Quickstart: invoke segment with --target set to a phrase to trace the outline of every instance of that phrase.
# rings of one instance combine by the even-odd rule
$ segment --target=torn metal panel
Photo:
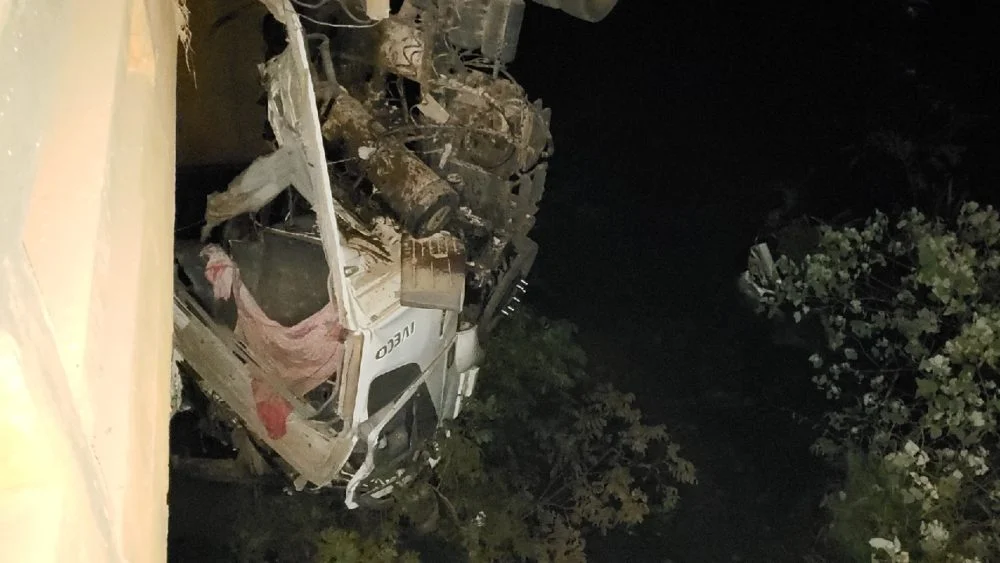
[[[400,303],[405,306],[448,310],[460,312],[464,303],[466,250],[460,239],[448,233],[438,233],[429,237],[417,239],[404,234],[402,242],[401,263],[402,273]]]
[[[289,0],[260,0],[280,23],[285,25],[289,43],[281,57],[286,57],[280,65],[268,66],[273,70],[271,83],[281,86],[276,97],[273,91],[269,98],[269,117],[280,99],[280,110],[271,122],[277,138],[278,130],[301,142],[310,182],[310,195],[303,193],[313,206],[323,243],[324,252],[332,271],[342,271],[343,258],[341,237],[336,223],[332,191],[327,170],[315,93],[312,81],[305,78],[310,76],[303,30],[297,14]],[[341,323],[350,330],[357,330],[359,326],[359,313],[357,305],[346,278],[340,275],[331,277],[331,300],[340,304]]]

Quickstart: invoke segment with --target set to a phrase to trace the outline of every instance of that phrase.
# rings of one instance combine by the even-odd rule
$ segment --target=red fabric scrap
[[[206,279],[212,284],[215,298],[222,300],[235,299],[238,315],[234,335],[243,342],[258,365],[251,364],[251,389],[259,418],[271,439],[279,439],[287,433],[287,420],[293,409],[289,403],[267,383],[263,376],[280,379],[291,392],[301,397],[325,381],[335,378],[343,357],[343,339],[344,327],[340,324],[337,304],[332,301],[310,317],[291,327],[286,327],[272,320],[262,311],[249,291],[240,281],[238,266],[218,245],[207,245],[200,254],[208,260],[205,271]]]

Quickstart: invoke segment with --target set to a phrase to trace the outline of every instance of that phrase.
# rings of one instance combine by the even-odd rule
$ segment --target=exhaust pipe
[[[577,18],[590,22],[599,22],[607,16],[617,4],[618,0],[535,0],[535,2],[549,7],[561,10]]]

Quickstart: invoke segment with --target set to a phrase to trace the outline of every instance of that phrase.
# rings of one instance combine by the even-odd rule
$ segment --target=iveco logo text
[[[401,330],[396,332],[387,342],[387,343],[377,350],[375,356],[376,360],[379,360],[391,353],[405,340],[414,334],[415,330],[415,321],[410,321],[412,322]]]

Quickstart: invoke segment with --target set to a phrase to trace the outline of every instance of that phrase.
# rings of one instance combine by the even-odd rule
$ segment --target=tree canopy
[[[815,443],[815,452],[845,462],[846,484],[826,501],[833,514],[832,534],[859,560],[981,561],[1000,551],[1000,484],[992,469],[998,463],[997,422],[1000,411],[1000,394],[997,389],[1000,334],[1000,219],[996,210],[969,201],[952,218],[929,218],[914,209],[892,219],[878,211],[861,225],[820,226],[820,245],[799,260],[782,255],[775,263],[776,273],[761,301],[761,312],[790,314],[797,323],[815,317],[825,329],[826,343],[810,357],[813,383],[831,402],[823,421],[824,436]]]
[[[295,535],[272,534],[266,516],[250,517],[237,543],[242,561],[260,561],[286,553],[311,553],[317,561],[325,562],[438,560],[570,562],[585,561],[586,537],[636,525],[654,513],[671,511],[680,501],[679,485],[696,482],[695,467],[680,455],[680,446],[672,441],[665,427],[646,423],[632,396],[587,373],[587,357],[575,339],[576,328],[570,323],[520,312],[507,321],[489,342],[474,398],[463,407],[463,414],[427,445],[422,460],[410,469],[415,480],[395,489],[388,503],[376,509],[332,512],[298,503],[308,513],[294,519]],[[253,531],[258,525],[270,531],[265,537]],[[291,549],[288,538],[300,544],[301,549]],[[286,501],[284,512],[297,510]]]

